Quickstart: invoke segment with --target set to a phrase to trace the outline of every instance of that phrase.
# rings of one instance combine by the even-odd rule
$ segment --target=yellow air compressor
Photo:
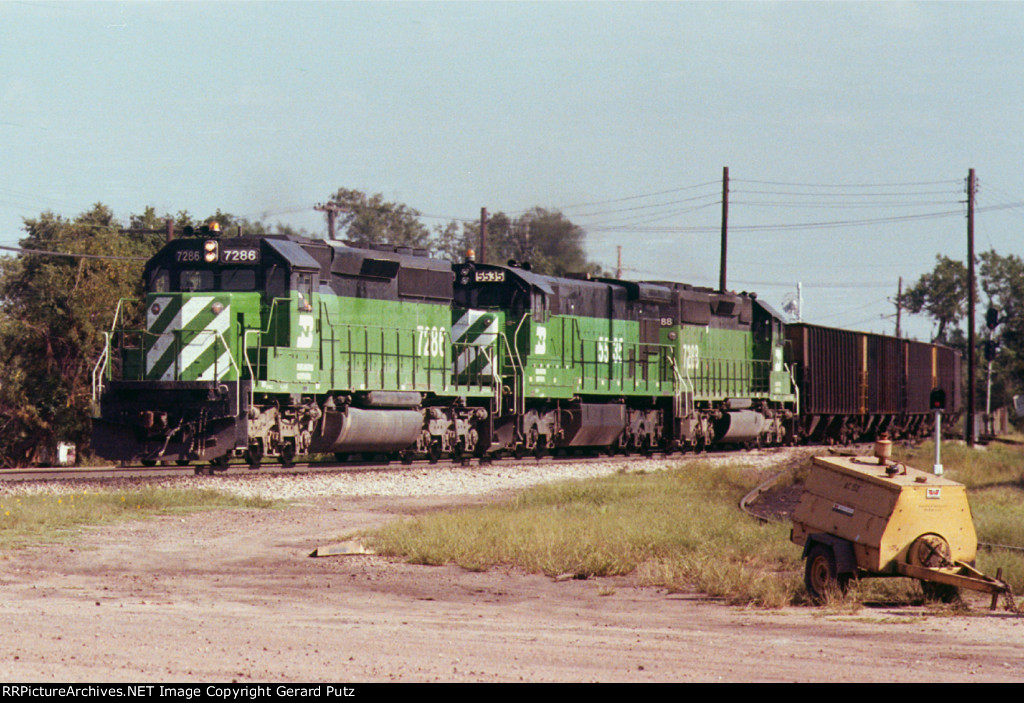
[[[844,590],[850,579],[874,576],[907,576],[921,581],[926,598],[948,602],[958,599],[960,587],[993,594],[993,608],[1000,593],[1006,595],[1014,610],[1012,593],[1005,581],[984,576],[973,567],[977,550],[977,539],[964,485],[889,460],[883,450],[880,457],[815,457],[801,500],[793,515],[792,541],[804,548],[806,587],[812,599],[822,603],[830,590]]]

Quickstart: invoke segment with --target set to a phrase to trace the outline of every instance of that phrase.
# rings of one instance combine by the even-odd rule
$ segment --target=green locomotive
[[[122,300],[94,375],[94,449],[103,458],[128,461],[208,462],[221,467],[243,455],[254,469],[267,456],[288,464],[304,453],[382,453],[406,459],[541,453],[560,448],[599,448],[642,451],[699,448],[712,443],[778,443],[795,439],[798,397],[784,358],[785,328],[779,315],[752,295],[713,291],[683,284],[540,276],[522,267],[446,262],[400,247],[357,249],[334,242],[286,236],[220,238],[211,234],[172,240],[145,265],[144,329],[134,329],[125,321],[131,302]]]

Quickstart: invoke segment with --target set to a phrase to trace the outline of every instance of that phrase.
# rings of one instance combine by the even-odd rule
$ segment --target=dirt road
[[[828,615],[810,607],[771,612],[733,608],[698,597],[632,587],[627,580],[556,581],[499,570],[476,574],[456,568],[404,565],[373,556],[309,558],[311,550],[346,531],[376,525],[399,516],[459,501],[451,498],[315,498],[284,510],[219,512],[149,520],[92,530],[71,544],[33,548],[0,560],[0,680],[7,682],[181,682],[562,681],[1024,681],[1024,620],[974,607],[974,616],[928,616],[912,608],[865,609],[854,615]]]

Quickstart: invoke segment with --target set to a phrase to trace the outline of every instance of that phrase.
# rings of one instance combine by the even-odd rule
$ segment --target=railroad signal
[[[946,394],[944,390],[940,388],[936,388],[931,391],[929,404],[932,410],[944,410],[946,403]]]
[[[993,307],[989,307],[986,313],[986,325],[990,330],[994,330],[999,325],[999,311]]]
[[[984,356],[986,361],[991,362],[996,358],[998,347],[997,343],[993,340],[987,340],[984,344]]]

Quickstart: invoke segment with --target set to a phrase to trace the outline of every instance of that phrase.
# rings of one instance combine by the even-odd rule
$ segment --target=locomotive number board
[[[260,252],[258,246],[240,247],[230,247],[222,246],[219,255],[219,262],[222,264],[233,264],[246,265],[259,263],[260,259]]]
[[[204,248],[182,249],[175,252],[175,263],[197,263],[204,262],[209,264],[215,262],[226,265],[251,265],[260,263],[260,251],[258,246],[228,247],[207,244]]]
[[[505,281],[505,271],[498,270],[475,271],[475,281],[479,283],[500,283]]]

